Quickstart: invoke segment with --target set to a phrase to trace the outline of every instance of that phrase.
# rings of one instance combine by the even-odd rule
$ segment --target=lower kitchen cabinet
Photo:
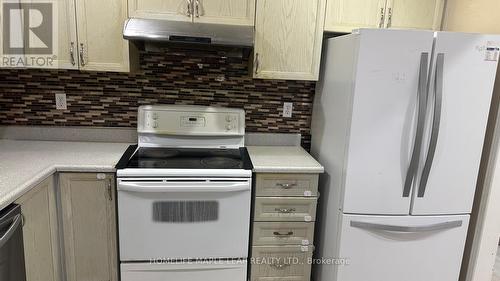
[[[56,197],[55,193],[54,178],[51,176],[45,180],[15,202],[20,205],[23,219],[23,233],[25,257],[26,276],[28,281],[61,281],[60,255],[57,222]]]
[[[23,219],[23,234],[27,281],[118,281],[116,229],[115,192],[114,187],[114,174],[90,173],[60,173],[56,182],[54,175],[49,177],[15,202],[20,205]]]
[[[314,229],[315,227],[313,223],[301,222],[254,222],[253,227],[253,232],[252,245],[256,246],[279,245],[308,245],[313,244],[314,234]]]
[[[64,239],[64,251],[67,281],[113,281],[118,280],[117,257],[115,196],[113,175],[105,174],[77,173],[62,173],[59,177],[61,199],[62,225]]]
[[[312,246],[297,246],[256,246],[252,248],[253,256],[252,254],[253,262],[251,273],[251,281],[310,281],[311,267],[310,262],[312,258],[313,248]]]
[[[252,239],[250,281],[309,281],[311,276],[311,260],[314,249],[314,234],[318,193],[318,174],[282,173],[278,174],[272,173],[257,173],[255,183],[254,214],[252,224]]]

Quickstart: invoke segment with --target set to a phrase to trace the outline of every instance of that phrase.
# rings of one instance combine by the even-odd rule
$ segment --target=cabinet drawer
[[[256,246],[252,248],[252,253],[251,281],[310,281],[311,267],[309,262],[312,257],[312,246],[277,246],[273,247],[269,246]]]
[[[317,199],[314,197],[309,198],[287,197],[258,197],[255,201],[255,206],[254,221],[299,221],[306,222],[315,221]]]
[[[318,174],[257,174],[256,179],[256,196],[299,196],[304,197],[313,196],[317,196],[318,186]]]
[[[253,245],[259,246],[270,245],[308,245],[313,243],[314,231],[314,223],[300,222],[255,222],[253,230]]]

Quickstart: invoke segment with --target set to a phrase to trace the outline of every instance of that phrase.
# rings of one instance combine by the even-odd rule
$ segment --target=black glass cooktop
[[[218,149],[196,148],[138,148],[127,163],[123,168],[142,168],[175,169],[253,169],[246,148],[234,149]]]

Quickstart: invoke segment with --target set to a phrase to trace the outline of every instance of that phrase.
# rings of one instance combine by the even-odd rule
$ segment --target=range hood
[[[125,23],[123,33],[123,37],[128,40],[139,41],[152,41],[199,44],[209,44],[229,46],[234,46],[249,47],[253,46],[254,34],[254,28],[251,26],[243,26],[219,24],[199,23],[186,22],[162,20],[148,19],[142,19],[130,18]]]

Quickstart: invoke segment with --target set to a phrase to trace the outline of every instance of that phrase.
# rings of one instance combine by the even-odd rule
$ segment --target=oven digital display
[[[205,117],[199,116],[182,116],[181,119],[181,127],[205,127],[206,123]]]

